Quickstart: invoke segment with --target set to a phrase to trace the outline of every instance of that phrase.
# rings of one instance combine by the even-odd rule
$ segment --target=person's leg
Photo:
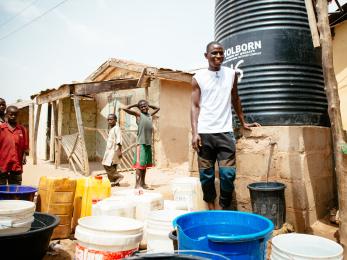
[[[6,172],[4,173],[0,173],[0,185],[7,185],[8,179],[9,174]]]
[[[8,180],[8,184],[10,184],[21,185],[22,181],[22,173],[20,172],[10,172],[9,175]]]
[[[115,165],[108,166],[104,165],[104,167],[106,171],[108,178],[111,183],[111,186],[115,186],[119,185],[119,183],[124,177],[124,176],[118,173],[117,170],[117,164],[113,164]]]
[[[152,157],[152,150],[151,145],[143,145],[142,147],[143,151],[141,151],[141,157],[140,164],[145,168],[142,170],[141,181],[141,187],[145,189],[151,189],[146,183],[145,179],[146,177],[146,173],[147,167],[151,167],[153,166]]]
[[[213,134],[200,134],[202,145],[199,149],[198,156],[198,163],[200,179],[201,184],[203,193],[203,199],[208,205],[209,210],[214,210],[215,208],[216,191],[214,181],[215,183],[215,169],[214,167],[216,159],[216,155],[213,146]]]
[[[234,189],[234,181],[236,176],[235,161],[235,143],[233,133],[219,133],[217,140],[217,159],[219,167],[220,183],[220,197],[219,202],[220,206],[224,209],[228,208],[230,205],[232,200],[232,196]]]
[[[103,166],[105,170],[109,180],[112,186],[113,182],[114,184],[114,180],[113,173],[112,175],[113,170],[112,166],[108,166],[104,165]]]

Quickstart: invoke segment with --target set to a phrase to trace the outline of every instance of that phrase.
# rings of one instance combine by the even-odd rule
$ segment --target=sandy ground
[[[69,167],[69,165],[65,164],[56,169],[54,165],[47,161],[39,160],[37,165],[33,165],[29,158],[28,164],[24,166],[23,181],[23,185],[28,185],[37,187],[41,176],[73,177],[78,177],[83,175],[74,173]],[[188,164],[183,164],[173,169],[161,170],[155,168],[151,169],[148,169],[146,180],[147,184],[153,189],[153,192],[159,192],[163,194],[164,199],[172,199],[172,195],[170,187],[170,181],[177,177],[189,176],[188,170]],[[63,260],[73,259],[75,250],[75,241],[71,239],[65,239],[60,241],[56,240],[51,242],[51,246],[43,260],[49,260],[53,259],[58,260]],[[135,171],[130,172],[125,172],[121,174],[125,175],[120,187],[113,187],[112,191],[119,189],[126,189],[133,188],[135,184]],[[105,174],[105,171],[100,163],[92,162],[90,165],[92,175]]]

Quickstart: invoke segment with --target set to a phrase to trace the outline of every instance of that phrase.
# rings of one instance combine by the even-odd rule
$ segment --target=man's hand
[[[27,162],[26,158],[26,154],[24,152],[22,160],[22,164],[25,165]]]
[[[251,127],[260,127],[261,125],[259,123],[255,122],[253,123],[245,123],[241,126],[246,130],[250,130],[251,132]]]
[[[118,148],[117,153],[118,158],[122,158],[122,152],[120,148],[119,150]]]
[[[196,134],[197,135],[193,135],[192,140],[192,146],[195,151],[199,152],[199,147],[203,146],[202,145],[201,139],[200,135]]]

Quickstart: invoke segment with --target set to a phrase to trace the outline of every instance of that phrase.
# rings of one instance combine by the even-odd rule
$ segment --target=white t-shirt
[[[116,151],[118,150],[118,144],[122,145],[122,140],[121,131],[118,125],[115,125],[114,127],[110,129],[108,136],[107,142],[106,143],[106,147],[102,163],[103,165],[110,166],[113,164],[118,164],[120,163],[120,159],[118,156]]]
[[[220,71],[211,71],[207,69],[202,69],[196,72],[194,76],[201,90],[200,105],[200,111],[198,119],[198,133],[216,133],[229,132],[233,131],[232,126],[231,97],[231,91],[233,86],[235,75],[235,70],[221,65]]]

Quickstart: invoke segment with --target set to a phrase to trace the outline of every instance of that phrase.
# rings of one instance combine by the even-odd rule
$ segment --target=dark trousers
[[[106,171],[108,178],[109,179],[111,183],[118,184],[124,177],[124,176],[117,172],[117,164],[114,164],[110,166],[103,165]]]
[[[235,140],[232,132],[225,133],[205,134],[200,134],[202,145],[199,150],[198,157],[198,161],[200,180],[202,187],[204,201],[211,203],[215,201],[216,197],[216,193],[214,181],[215,181],[215,162],[218,161],[220,180],[220,198],[219,203],[222,208],[226,208],[230,206],[234,189],[234,182],[236,174],[235,163]]]
[[[11,184],[21,185],[22,181],[22,173],[20,172],[11,171],[9,172],[0,173],[0,185],[4,185]]]

